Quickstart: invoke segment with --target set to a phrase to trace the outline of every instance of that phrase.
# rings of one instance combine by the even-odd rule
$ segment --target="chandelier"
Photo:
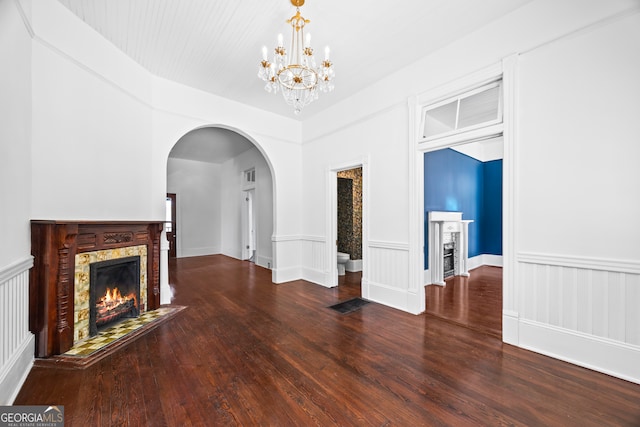
[[[319,92],[331,92],[334,88],[333,82],[334,74],[333,65],[329,59],[330,52],[329,47],[325,47],[325,59],[317,66],[310,43],[310,33],[304,34],[305,25],[310,22],[300,14],[300,7],[304,5],[304,0],[290,0],[292,5],[296,7],[296,14],[285,22],[292,27],[292,35],[289,53],[284,47],[282,34],[278,34],[277,45],[274,50],[274,58],[269,63],[267,47],[263,45],[262,52],[262,59],[257,76],[265,82],[265,90],[270,93],[281,91],[287,104],[293,106],[295,114],[299,114],[302,108],[318,98]]]

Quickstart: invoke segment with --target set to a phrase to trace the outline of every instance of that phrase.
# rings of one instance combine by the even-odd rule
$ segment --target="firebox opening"
[[[90,266],[90,301],[89,336],[95,336],[106,327],[111,326],[122,319],[138,317],[140,313],[140,256],[135,256],[127,257],[93,263]]]
[[[455,275],[455,257],[454,259],[455,243],[453,242],[448,242],[443,245],[443,258],[444,278],[451,277]]]

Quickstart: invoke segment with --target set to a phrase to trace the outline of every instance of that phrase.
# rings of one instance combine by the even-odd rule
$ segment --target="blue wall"
[[[483,164],[484,183],[483,188],[483,207],[480,225],[481,235],[481,253],[485,254],[502,255],[502,181],[503,177],[502,172],[502,160],[494,160]]]
[[[474,220],[469,225],[469,257],[485,254],[502,255],[502,160],[496,160],[484,163],[451,149],[445,149],[424,154],[425,262],[425,270],[428,266],[428,217],[428,211],[453,211],[462,212],[464,220]]]

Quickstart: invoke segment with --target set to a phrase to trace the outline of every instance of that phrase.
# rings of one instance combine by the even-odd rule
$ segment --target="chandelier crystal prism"
[[[262,47],[262,60],[259,67],[258,77],[265,82],[265,90],[270,93],[281,91],[287,104],[293,106],[295,114],[300,114],[304,106],[319,98],[319,92],[331,92],[334,88],[333,80],[334,76],[333,65],[329,58],[330,54],[329,46],[325,48],[325,59],[317,66],[310,43],[310,33],[305,34],[305,27],[310,21],[302,16],[299,8],[304,5],[304,0],[290,0],[292,5],[296,7],[296,14],[285,22],[291,26],[292,35],[289,52],[285,49],[282,34],[278,35],[277,43],[272,60],[269,62],[267,46]]]

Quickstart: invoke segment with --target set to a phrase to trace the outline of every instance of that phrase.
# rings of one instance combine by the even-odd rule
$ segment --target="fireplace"
[[[140,255],[97,262],[90,264],[90,298],[89,335],[93,336],[105,328],[124,318],[138,317],[140,313]]]
[[[91,302],[91,265],[111,260],[120,260],[135,257],[139,258],[137,268],[129,265],[130,272],[124,276],[136,276],[129,281],[136,284],[135,297],[125,298],[129,305],[136,305],[134,310],[123,310],[122,316],[135,316],[147,311],[157,309],[160,305],[160,278],[159,274],[161,221],[69,221],[31,220],[31,240],[34,265],[30,272],[29,295],[30,300],[29,319],[29,328],[36,338],[35,357],[48,357],[64,353],[77,343],[92,335],[91,318],[101,323],[105,318],[97,313],[96,302],[97,296]],[[117,290],[128,295],[132,292],[123,290],[120,282]],[[107,320],[119,317],[107,315]],[[93,333],[97,332],[98,327],[96,323]],[[113,287],[109,289],[113,295]],[[132,271],[137,270],[137,276]]]
[[[427,283],[445,286],[444,278],[452,276],[469,276],[468,267],[468,225],[474,220],[462,220],[462,212],[430,211],[428,215],[428,227],[429,277]]]
[[[454,255],[455,249],[455,243],[453,241],[446,243],[444,243],[443,248],[443,273],[445,279],[449,277],[454,276],[456,268]]]

